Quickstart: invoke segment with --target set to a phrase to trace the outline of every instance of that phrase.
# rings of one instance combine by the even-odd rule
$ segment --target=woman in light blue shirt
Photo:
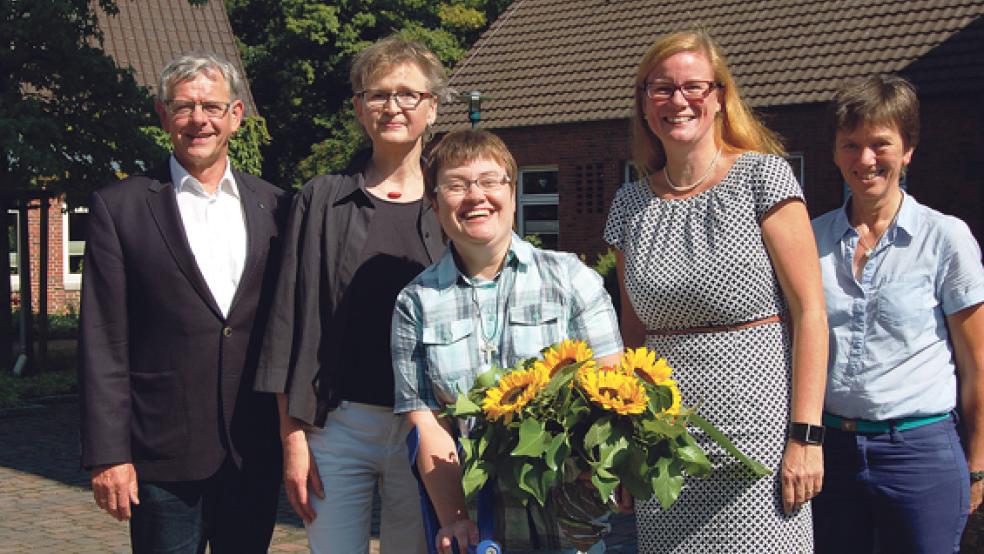
[[[900,180],[911,160],[919,137],[918,100],[911,85],[901,77],[870,77],[846,86],[836,93],[830,109],[836,126],[834,160],[852,193],[844,206],[812,221],[821,261],[830,332],[830,357],[825,401],[824,490],[813,502],[817,552],[957,552],[968,513],[980,505],[984,470],[984,313],[984,274],[979,246],[964,222],[923,206],[900,188]],[[966,431],[965,450],[957,433],[958,415]]]

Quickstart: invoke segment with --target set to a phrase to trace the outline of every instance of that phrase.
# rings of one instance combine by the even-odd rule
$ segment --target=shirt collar
[[[445,289],[452,286],[460,278],[467,279],[459,270],[454,259],[454,245],[450,242],[437,266],[437,278],[438,288]],[[516,233],[512,233],[510,245],[504,266],[516,266],[520,271],[529,266],[533,258],[533,246],[519,237]]]
[[[194,177],[178,162],[176,158],[172,155],[169,162],[171,177],[176,193],[186,192],[190,192],[199,196],[207,196],[201,183],[198,179]],[[234,198],[239,199],[238,187],[231,170],[231,165],[226,158],[225,169],[216,192],[221,192],[229,195]]]
[[[894,240],[897,232],[901,231],[911,237],[915,235],[922,219],[916,200],[902,190],[903,200],[894,224],[887,232],[888,238]],[[850,197],[848,197],[833,222],[834,229],[842,239],[852,232],[856,234],[856,231],[849,221]]]

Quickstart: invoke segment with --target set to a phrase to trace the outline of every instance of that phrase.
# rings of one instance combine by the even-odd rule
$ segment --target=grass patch
[[[76,393],[78,389],[75,367],[75,352],[50,352],[48,358],[48,365],[45,372],[37,375],[17,376],[8,371],[0,372],[0,409],[7,409],[29,404],[36,399],[49,396]]]

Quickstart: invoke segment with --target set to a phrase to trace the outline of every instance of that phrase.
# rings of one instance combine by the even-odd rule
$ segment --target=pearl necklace
[[[703,183],[711,174],[722,152],[723,147],[719,147],[714,157],[703,175],[691,184],[687,186],[678,186],[674,184],[667,171],[667,163],[663,168],[663,174],[667,184],[671,189],[677,192],[687,192],[694,189]]]

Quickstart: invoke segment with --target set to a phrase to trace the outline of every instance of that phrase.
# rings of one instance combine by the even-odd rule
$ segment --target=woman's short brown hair
[[[371,83],[396,66],[405,63],[412,63],[418,67],[427,81],[429,91],[440,101],[447,95],[447,75],[442,63],[433,52],[421,43],[398,36],[393,35],[376,42],[354,56],[350,72],[350,79],[353,95],[365,90]]]
[[[646,79],[657,64],[678,53],[695,52],[705,56],[712,68],[714,79],[722,88],[721,112],[715,122],[715,142],[727,151],[738,152],[748,150],[783,155],[784,150],[777,136],[762,123],[742,98],[728,66],[722,49],[705,30],[699,28],[694,30],[680,31],[659,38],[644,55],[637,69],[635,80],[634,116],[631,125],[633,162],[641,176],[646,176],[662,168],[666,163],[665,152],[659,139],[649,127],[644,110],[645,103],[650,101],[645,92]]]
[[[492,160],[505,169],[510,181],[510,188],[515,189],[518,169],[515,160],[505,144],[499,137],[485,130],[468,128],[452,131],[444,136],[428,154],[424,166],[425,193],[431,201],[436,197],[437,176],[444,167],[460,166],[473,161],[484,159]]]
[[[876,75],[848,82],[836,91],[830,104],[829,116],[836,131],[851,132],[863,125],[881,125],[894,127],[902,137],[906,148],[914,148],[918,145],[920,128],[919,113],[919,101],[913,86],[908,80],[896,75]]]

